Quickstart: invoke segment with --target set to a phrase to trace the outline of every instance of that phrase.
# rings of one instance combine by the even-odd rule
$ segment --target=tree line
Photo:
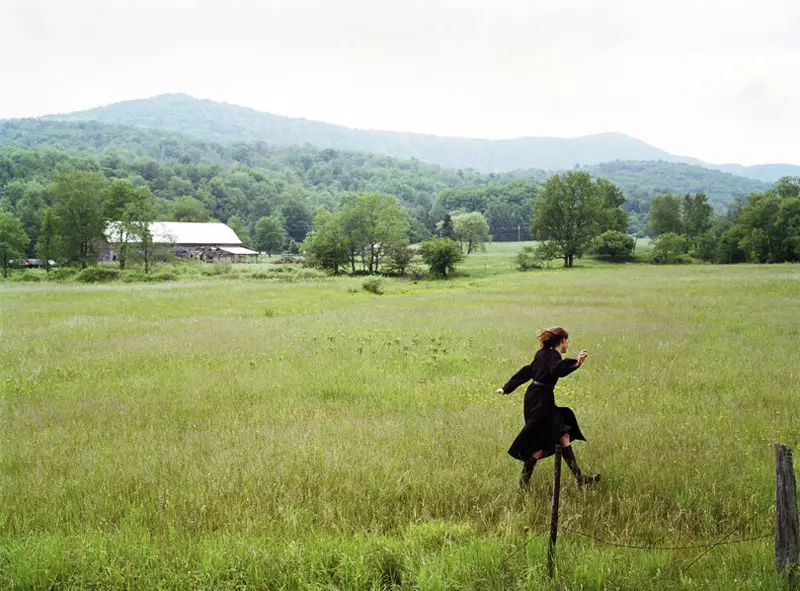
[[[669,194],[654,197],[650,209],[650,230],[654,238],[655,262],[685,262],[693,258],[708,262],[726,264],[743,262],[762,263],[800,262],[800,177],[783,177],[765,191],[751,193],[736,200],[724,214],[715,214],[703,193],[681,196]]]

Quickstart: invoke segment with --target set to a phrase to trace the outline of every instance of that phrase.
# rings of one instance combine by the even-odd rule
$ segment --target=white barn
[[[171,222],[155,222],[149,225],[154,244],[164,247],[174,247],[176,256],[184,258],[195,258],[206,261],[227,260],[234,262],[246,262],[247,257],[256,257],[259,253],[245,247],[233,229],[223,223]],[[103,256],[103,260],[116,260],[115,246],[122,242],[119,223],[113,222],[108,225],[105,234],[110,250]],[[138,237],[128,236],[127,243],[139,243]]]

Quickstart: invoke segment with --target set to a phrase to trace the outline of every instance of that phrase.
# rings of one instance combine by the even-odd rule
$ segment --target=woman
[[[556,406],[554,398],[554,388],[559,378],[564,377],[581,367],[588,355],[585,349],[580,351],[577,359],[562,359],[561,355],[567,352],[569,335],[563,328],[557,327],[541,331],[538,337],[541,347],[530,364],[520,369],[497,393],[507,395],[529,380],[533,380],[526,392],[524,402],[525,425],[513,443],[508,453],[513,457],[524,462],[520,482],[521,488],[527,488],[534,468],[538,460],[554,453],[555,444],[561,443],[563,457],[576,478],[579,485],[591,484],[599,480],[600,474],[586,475],[581,472],[570,444],[575,439],[585,440],[572,409]]]

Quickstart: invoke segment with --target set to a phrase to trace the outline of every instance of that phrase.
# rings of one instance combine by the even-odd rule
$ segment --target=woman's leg
[[[543,453],[543,450],[538,450],[532,454],[531,459],[524,462],[520,479],[520,488],[528,490],[531,476],[537,462],[541,457]]]
[[[593,484],[600,479],[600,474],[588,475],[583,474],[577,463],[574,453],[571,447],[571,441],[568,433],[564,433],[560,439],[560,441],[562,448],[562,455],[570,469],[574,475],[579,485]]]

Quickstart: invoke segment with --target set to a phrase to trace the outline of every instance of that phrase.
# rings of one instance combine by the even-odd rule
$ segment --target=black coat
[[[503,386],[503,390],[507,395],[529,380],[534,380],[525,393],[524,410],[525,425],[512,444],[508,452],[513,457],[520,460],[530,459],[532,454],[539,450],[543,450],[542,458],[551,455],[562,434],[569,433],[571,440],[585,440],[573,411],[567,407],[557,407],[554,398],[554,388],[559,378],[564,377],[575,371],[576,359],[562,359],[560,353],[554,349],[540,349],[536,354],[531,364],[523,367]]]

